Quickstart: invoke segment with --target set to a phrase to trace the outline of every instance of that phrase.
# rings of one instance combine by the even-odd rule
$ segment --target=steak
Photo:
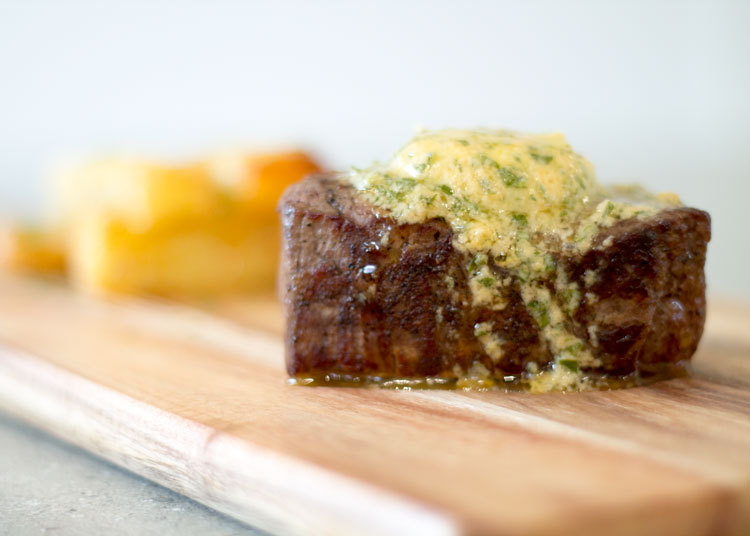
[[[388,213],[364,200],[349,184],[331,175],[314,175],[290,187],[279,202],[284,235],[279,288],[286,316],[286,365],[291,377],[319,380],[342,378],[368,380],[434,378],[453,379],[480,362],[494,378],[522,374],[530,368],[544,369],[555,359],[538,323],[522,299],[518,275],[489,261],[490,269],[510,283],[502,286],[505,308],[498,310],[473,304],[468,271],[469,255],[453,245],[453,230],[442,218],[415,224],[399,224]],[[683,207],[666,209],[647,219],[630,218],[600,230],[584,254],[562,248],[553,253],[556,263],[547,283],[555,301],[560,299],[554,283],[562,269],[568,281],[581,289],[579,303],[564,319],[567,329],[581,339],[598,361],[597,366],[583,372],[613,376],[656,374],[666,366],[686,364],[698,345],[705,319],[705,284],[703,270],[711,220],[705,211]],[[503,344],[501,358],[489,356],[475,334],[475,325],[490,321]]]

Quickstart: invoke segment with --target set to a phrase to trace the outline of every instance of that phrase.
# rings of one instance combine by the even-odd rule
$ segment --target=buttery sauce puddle
[[[518,392],[546,392],[534,388],[534,374],[507,375],[501,378],[442,378],[438,377],[416,378],[387,378],[368,376],[358,376],[334,374],[327,374],[320,377],[295,377],[287,380],[290,385],[321,387],[327,386],[336,387],[364,387],[403,390],[421,389],[432,390],[466,390]],[[690,376],[692,370],[688,361],[664,364],[646,374],[638,371],[625,375],[618,376],[587,373],[583,375],[587,390],[605,391],[646,385],[665,380]]]

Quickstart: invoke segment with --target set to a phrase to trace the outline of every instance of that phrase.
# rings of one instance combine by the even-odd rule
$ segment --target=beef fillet
[[[316,175],[290,187],[279,202],[284,232],[280,287],[286,318],[286,359],[289,375],[299,378],[345,378],[376,379],[411,378],[455,378],[479,362],[495,377],[521,374],[533,363],[542,370],[554,359],[537,323],[521,299],[520,283],[512,271],[489,264],[499,277],[512,279],[503,288],[506,305],[501,311],[472,305],[466,253],[454,247],[452,228],[440,218],[417,224],[399,224],[384,211],[363,200],[350,185],[331,175]],[[705,286],[703,269],[710,232],[710,215],[694,208],[667,209],[648,219],[626,219],[600,231],[593,240],[593,247],[583,254],[556,252],[556,270],[565,270],[567,280],[580,288],[580,304],[565,320],[567,326],[601,361],[601,366],[588,372],[618,376],[653,373],[665,365],[686,362],[693,354],[701,336],[705,318]],[[491,359],[475,334],[475,324],[491,321],[502,343],[502,357]],[[554,300],[556,273],[550,273],[549,286]]]

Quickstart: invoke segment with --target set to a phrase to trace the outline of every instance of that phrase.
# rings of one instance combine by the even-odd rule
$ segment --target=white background
[[[364,165],[377,158],[384,159],[412,134],[413,127],[480,126],[564,132],[577,150],[593,161],[603,182],[637,180],[654,189],[677,191],[686,203],[711,211],[714,237],[709,248],[709,288],[716,293],[750,298],[750,103],[750,2],[583,2],[396,2],[177,2],[19,1],[0,0],[0,212],[28,216],[40,213],[44,171],[60,157],[118,151],[177,156],[213,148],[259,144],[300,143],[316,151],[330,166]]]

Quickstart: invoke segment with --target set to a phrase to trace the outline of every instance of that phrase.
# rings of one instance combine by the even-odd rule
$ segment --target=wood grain
[[[695,360],[696,376],[628,390],[575,394],[421,391],[300,387],[288,385],[284,374],[279,311],[272,299],[206,305],[203,311],[163,303],[91,301],[57,285],[0,277],[0,408],[138,473],[247,522],[273,532],[296,534],[432,534],[487,533],[543,535],[572,534],[749,534],[750,525],[750,338],[746,332],[750,309],[740,305],[711,307],[706,335]]]

